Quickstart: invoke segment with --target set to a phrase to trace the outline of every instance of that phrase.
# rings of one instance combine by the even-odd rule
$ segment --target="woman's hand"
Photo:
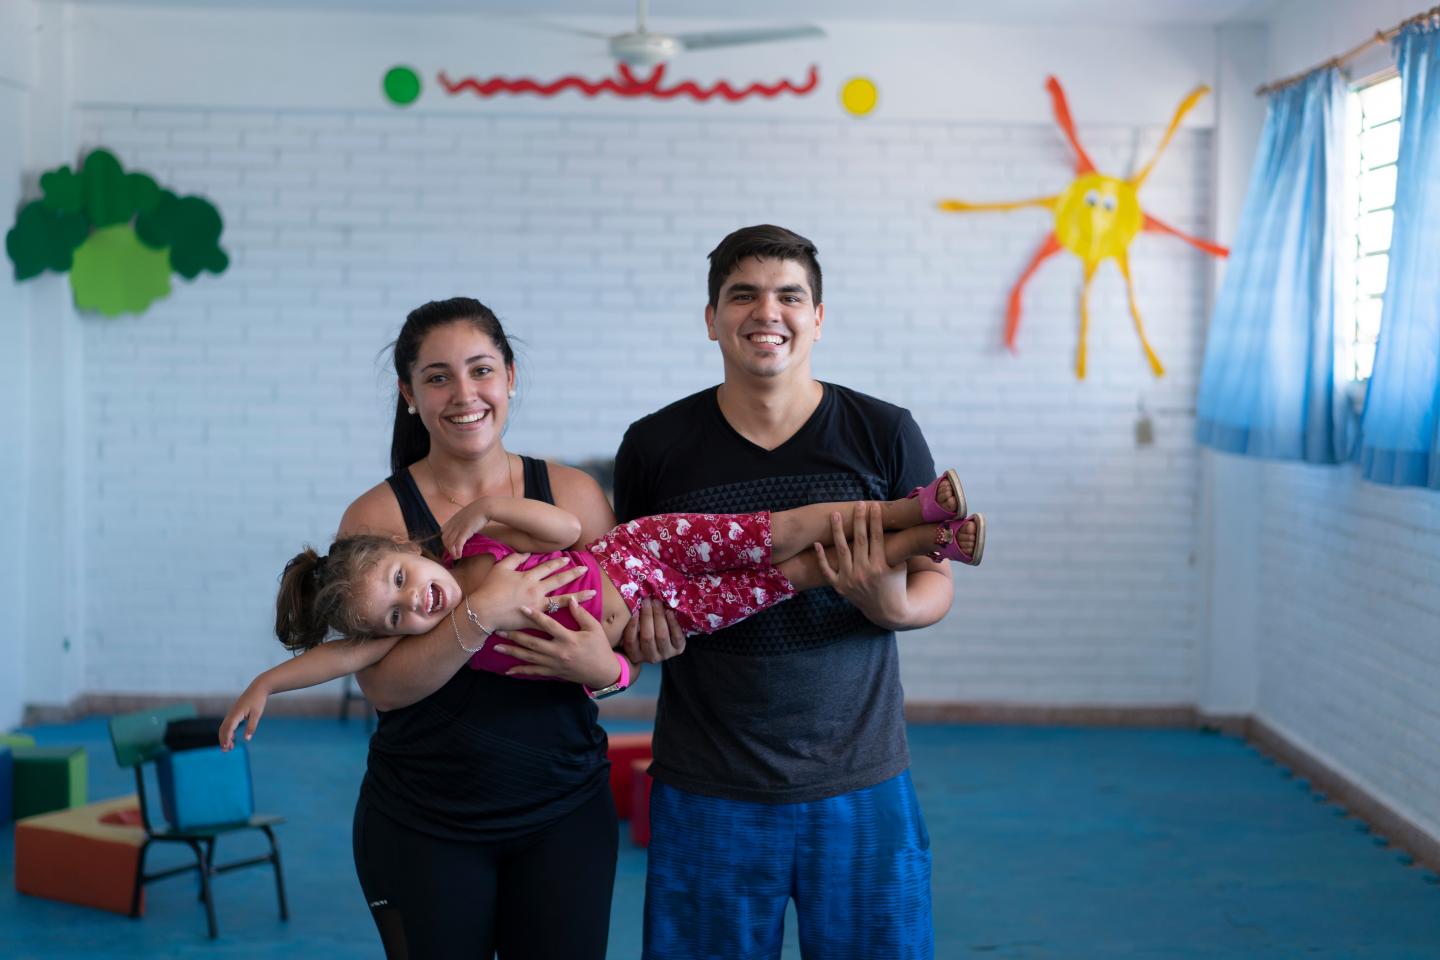
[[[452,558],[458,559],[462,557],[464,547],[468,540],[486,526],[490,520],[487,498],[482,497],[457,511],[441,528],[441,542]]]
[[[588,600],[594,596],[595,590],[585,590],[570,594],[547,596],[550,592],[583,576],[586,569],[561,556],[553,559],[522,572],[517,568],[529,555],[515,552],[499,560],[477,589],[468,594],[468,600],[486,627],[492,630],[510,630],[533,625],[533,621],[522,611],[544,606],[548,600]]]
[[[530,625],[551,635],[547,639],[517,632],[495,647],[497,651],[524,661],[528,665],[513,667],[506,671],[507,676],[549,677],[573,681],[593,689],[599,689],[614,683],[620,675],[615,653],[600,623],[576,601],[573,595],[568,599],[568,610],[579,626],[580,630],[570,630],[536,608],[524,610]]]
[[[652,598],[646,598],[639,609],[626,625],[622,638],[622,645],[626,656],[633,663],[658,663],[683,652],[686,645],[686,636],[672,610]]]

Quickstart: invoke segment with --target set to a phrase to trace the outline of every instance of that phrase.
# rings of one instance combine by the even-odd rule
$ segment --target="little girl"
[[[563,551],[579,537],[580,520],[558,507],[534,499],[484,497],[457,512],[440,531],[446,553],[438,563],[415,544],[377,536],[350,536],[335,542],[325,557],[308,548],[286,565],[277,599],[276,635],[289,650],[307,652],[258,676],[231,709],[220,729],[220,743],[229,750],[236,727],[248,716],[246,739],[252,736],[269,694],[313,685],[353,673],[383,658],[400,636],[425,634],[447,618],[462,649],[472,653],[470,667],[504,674],[526,662],[494,649],[492,633],[469,608],[466,595],[448,568],[453,558],[473,557],[480,578],[501,558],[515,551],[532,553],[520,570],[562,555],[586,574],[555,592],[591,591],[581,607],[599,621],[613,648],[645,596],[664,600],[687,634],[715,632],[806,590],[827,585],[815,553],[834,543],[832,517],[852,504],[818,503],[783,511],[742,514],[668,514],[638,518],[614,528],[582,549]],[[985,542],[984,515],[967,515],[964,494],[954,469],[902,499],[878,504],[883,528],[896,532],[885,538],[886,562],[893,567],[919,555],[979,565]],[[563,627],[581,629],[573,614],[553,599],[545,610]],[[628,685],[629,663],[619,654],[620,680],[592,696],[617,692]],[[331,630],[360,643],[321,643]]]

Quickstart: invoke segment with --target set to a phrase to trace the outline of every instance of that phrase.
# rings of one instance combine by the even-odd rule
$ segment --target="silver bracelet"
[[[468,605],[468,598],[465,598],[465,606],[468,620],[482,631],[484,635],[479,644],[473,647],[467,646],[458,627],[458,622],[453,608],[451,612],[452,627],[458,644],[462,650],[468,653],[475,653],[484,649],[485,645],[493,631],[481,624],[478,617]]]

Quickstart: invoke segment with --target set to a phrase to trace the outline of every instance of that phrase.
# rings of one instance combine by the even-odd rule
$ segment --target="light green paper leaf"
[[[70,278],[77,308],[97,311],[107,316],[116,316],[125,313],[142,313],[153,302],[169,295],[171,288],[168,250],[156,250],[142,244],[128,223],[96,230],[75,252]]]

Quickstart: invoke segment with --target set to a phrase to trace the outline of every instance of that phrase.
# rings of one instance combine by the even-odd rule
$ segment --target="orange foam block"
[[[651,757],[651,733],[610,733],[608,737],[609,745],[608,756],[611,763],[610,782],[618,817],[623,820],[631,816],[632,780],[632,763],[637,760],[649,761]]]
[[[139,858],[146,837],[139,820],[137,796],[132,795],[106,801],[28,817],[15,824],[15,889],[24,894],[92,907],[128,915],[133,895]],[[144,899],[142,891],[140,910],[143,915]]]
[[[650,839],[650,820],[649,816],[651,788],[653,781],[648,772],[649,760],[637,760],[632,762],[632,787],[630,829],[632,841],[638,846],[647,847]]]

